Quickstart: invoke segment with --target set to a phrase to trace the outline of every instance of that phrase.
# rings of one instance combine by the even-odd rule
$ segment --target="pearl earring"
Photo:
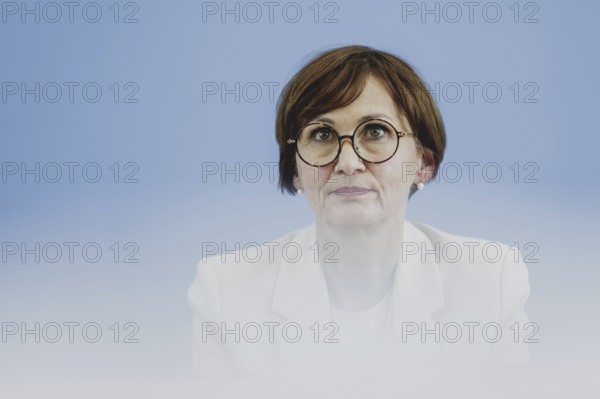
[[[301,189],[299,189],[295,192],[299,195],[301,195],[305,192]]]
[[[418,190],[422,190],[425,186],[423,182],[419,182],[418,184],[417,182],[417,188]]]

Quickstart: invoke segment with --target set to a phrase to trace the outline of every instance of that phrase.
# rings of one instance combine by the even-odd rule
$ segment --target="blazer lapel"
[[[313,262],[313,251],[309,248],[315,241],[315,227],[314,223],[300,231],[294,238],[294,243],[298,244],[301,249],[300,259],[296,263],[281,260],[272,303],[272,310],[293,321],[299,322],[310,321],[314,322],[328,319],[330,315],[329,308],[329,298],[325,279],[321,264]]]
[[[302,365],[310,364],[310,360],[323,349],[322,344],[314,342],[315,330],[322,333],[324,324],[331,321],[329,297],[324,274],[320,263],[315,263],[313,259],[314,253],[309,247],[316,242],[315,224],[313,223],[293,237],[293,241],[298,244],[301,249],[301,256],[299,261],[294,263],[282,260],[279,269],[272,304],[272,310],[284,317],[285,321],[281,328],[288,324],[297,323],[296,327],[288,330],[288,335],[293,339],[296,333],[295,329],[299,326],[303,337],[297,342],[291,342],[283,338],[280,333],[276,341],[280,360],[282,365],[288,367],[302,367]],[[320,323],[315,328],[311,329],[316,323]]]
[[[393,296],[391,309],[392,337],[394,347],[406,355],[414,355],[416,360],[423,361],[436,360],[441,347],[433,332],[423,335],[424,331],[434,331],[436,323],[434,314],[446,305],[440,273],[433,253],[423,257],[423,249],[432,250],[433,245],[427,236],[410,223],[405,220],[404,229],[404,243],[415,243],[419,249],[417,254],[411,255],[404,254],[396,267]]]

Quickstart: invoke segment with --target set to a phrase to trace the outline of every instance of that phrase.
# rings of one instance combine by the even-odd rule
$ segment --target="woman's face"
[[[317,168],[306,164],[296,155],[298,176],[294,182],[295,188],[304,190],[318,220],[329,224],[347,226],[367,225],[381,222],[390,218],[403,218],[411,186],[421,181],[425,173],[422,169],[422,157],[413,136],[400,137],[398,149],[392,158],[385,162],[377,164],[364,162],[355,153],[349,140],[343,140],[341,152],[337,160],[329,165]],[[381,82],[373,77],[369,77],[361,94],[353,103],[321,115],[309,122],[315,122],[326,118],[328,124],[335,128],[339,135],[351,135],[359,124],[359,119],[369,115],[387,121],[400,131],[411,133],[407,120],[398,113],[391,97]]]

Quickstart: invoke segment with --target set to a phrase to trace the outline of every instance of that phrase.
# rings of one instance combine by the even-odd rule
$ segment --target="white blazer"
[[[381,361],[388,365],[398,362],[458,362],[477,363],[526,361],[529,356],[527,342],[535,342],[536,325],[529,322],[524,309],[530,290],[527,269],[516,249],[503,244],[444,233],[430,226],[406,221],[404,225],[404,252],[396,270],[387,318],[390,342]],[[250,373],[320,365],[351,348],[340,351],[341,345],[325,338],[336,330],[331,321],[329,297],[321,263],[314,263],[315,223],[260,247],[261,253],[252,248],[246,254],[238,252],[201,259],[197,266],[197,275],[188,292],[188,302],[193,312],[193,347],[195,371],[203,376],[233,372]]]

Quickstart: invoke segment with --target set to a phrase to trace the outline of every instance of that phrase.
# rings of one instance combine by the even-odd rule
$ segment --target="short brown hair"
[[[408,63],[393,54],[368,47],[355,45],[332,49],[317,55],[304,66],[285,86],[278,100],[276,122],[276,137],[280,148],[279,177],[279,187],[282,192],[296,193],[292,182],[296,174],[295,147],[287,144],[287,139],[293,139],[301,128],[310,120],[319,115],[350,104],[361,94],[369,75],[379,78],[386,86],[400,113],[405,115],[421,149],[431,154],[435,168],[434,177],[442,160],[446,144],[445,129],[439,110],[423,81]]]

